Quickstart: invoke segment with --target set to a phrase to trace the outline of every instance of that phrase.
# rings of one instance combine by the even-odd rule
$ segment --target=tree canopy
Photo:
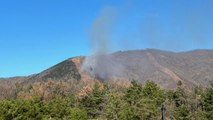
[[[62,120],[80,120],[95,119],[99,120],[103,119],[116,120],[158,120],[162,118],[180,120],[213,120],[213,85],[207,88],[197,87],[192,91],[185,90],[182,84],[178,83],[178,87],[173,90],[165,90],[149,79],[145,84],[138,83],[137,81],[132,81],[128,87],[117,88],[107,83],[102,83],[98,82],[94,84],[93,88],[87,93],[83,95],[79,95],[77,91],[69,93],[62,84],[58,85],[53,83],[48,84],[48,89],[33,89],[38,86],[33,85],[28,89],[23,90],[21,84],[17,84],[17,90],[16,97],[4,99],[0,100],[0,119],[3,120]],[[18,96],[23,92],[30,93],[26,98]],[[42,90],[55,91],[47,94],[47,91],[43,91],[35,92],[35,90]],[[57,88],[52,88],[52,86],[56,86]]]

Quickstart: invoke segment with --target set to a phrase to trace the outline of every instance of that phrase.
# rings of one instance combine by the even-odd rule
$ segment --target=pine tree
[[[204,109],[206,113],[206,115],[209,120],[213,120],[213,84],[210,84],[212,85],[208,88],[204,97]]]

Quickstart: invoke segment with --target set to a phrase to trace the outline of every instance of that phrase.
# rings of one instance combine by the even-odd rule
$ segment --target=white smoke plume
[[[86,57],[83,67],[84,69],[94,76],[103,79],[108,79],[113,76],[123,76],[126,68],[126,63],[120,61],[113,55],[108,53],[112,52],[111,46],[118,45],[115,47],[123,50],[132,49],[144,49],[144,47],[161,49],[166,50],[182,51],[200,48],[207,46],[209,43],[213,43],[209,36],[212,36],[211,32],[212,25],[205,21],[210,21],[207,16],[212,16],[212,12],[209,11],[211,7],[207,7],[211,4],[208,2],[199,6],[199,10],[195,5],[189,8],[182,7],[182,3],[186,3],[183,1],[178,1],[174,2],[162,2],[161,4],[168,5],[172,6],[167,8],[163,8],[164,11],[170,11],[172,12],[162,12],[161,5],[153,7],[153,12],[150,7],[146,7],[146,4],[134,2],[134,5],[134,6],[118,8],[110,7],[104,7],[94,21],[89,29],[89,37],[92,56]],[[115,27],[122,27],[115,33],[119,33],[116,36],[116,41],[112,41],[112,32]],[[126,44],[127,47],[123,48],[122,44]],[[150,2],[149,6],[153,6]],[[132,1],[129,3],[133,3]],[[200,12],[198,15],[198,11]]]
[[[112,59],[110,54],[107,54],[110,52],[111,36],[111,32],[113,28],[113,24],[115,23],[116,19],[116,10],[112,7],[104,7],[97,18],[94,21],[91,26],[89,30],[89,35],[91,47],[92,56],[89,56],[85,58],[84,65],[83,65],[85,70],[89,72],[93,76],[103,80],[110,79],[110,77],[113,73],[115,75],[120,73],[122,68],[122,65],[119,64],[114,62],[115,61],[111,61]]]
[[[115,22],[115,16],[116,12],[114,8],[112,7],[104,7],[101,11],[99,15],[94,21],[89,29],[89,35],[91,50],[92,50],[91,52],[95,55],[100,55],[107,54],[109,52],[110,48],[109,45],[110,47],[111,38],[110,33],[113,27],[113,23]]]

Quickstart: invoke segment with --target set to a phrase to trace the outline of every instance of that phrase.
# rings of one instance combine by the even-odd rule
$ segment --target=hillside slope
[[[204,86],[208,85],[210,81],[213,81],[213,50],[197,50],[186,52],[174,52],[164,51],[153,49],[147,49],[144,50],[121,51],[106,55],[104,55],[104,59],[101,59],[98,64],[93,68],[92,64],[90,69],[84,67],[84,63],[85,57],[77,57],[71,58],[60,63],[40,73],[26,77],[11,78],[5,79],[1,79],[0,82],[1,86],[3,84],[20,82],[24,84],[28,84],[33,83],[38,81],[57,80],[74,80],[83,81],[87,83],[96,79],[106,81],[118,79],[131,80],[137,80],[143,83],[147,80],[152,80],[160,85],[165,88],[172,88],[176,87],[177,82],[181,81],[187,86],[203,85]],[[102,80],[101,76],[106,75]],[[94,56],[90,59],[96,59]],[[102,67],[97,67],[97,65],[101,66]],[[4,81],[7,80],[7,82]]]

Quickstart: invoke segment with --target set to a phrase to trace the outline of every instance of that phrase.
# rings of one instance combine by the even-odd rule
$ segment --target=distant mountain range
[[[213,50],[196,50],[185,52],[175,52],[165,51],[153,49],[147,49],[145,50],[141,50],[121,51],[110,54],[105,55],[100,58],[98,62],[90,66],[88,64],[85,68],[84,61],[88,58],[83,56],[70,58],[40,73],[28,76],[23,77],[3,78],[0,79],[0,87],[5,87],[5,85],[12,85],[17,82],[23,84],[29,84],[40,81],[57,80],[74,80],[86,82],[89,82],[93,80],[109,81],[118,79],[127,81],[136,80],[143,83],[148,80],[152,80],[157,83],[161,86],[165,88],[175,88],[179,80],[187,87],[192,87],[198,85],[206,86],[213,81]],[[90,56],[91,59],[96,59],[95,55],[94,57]]]

